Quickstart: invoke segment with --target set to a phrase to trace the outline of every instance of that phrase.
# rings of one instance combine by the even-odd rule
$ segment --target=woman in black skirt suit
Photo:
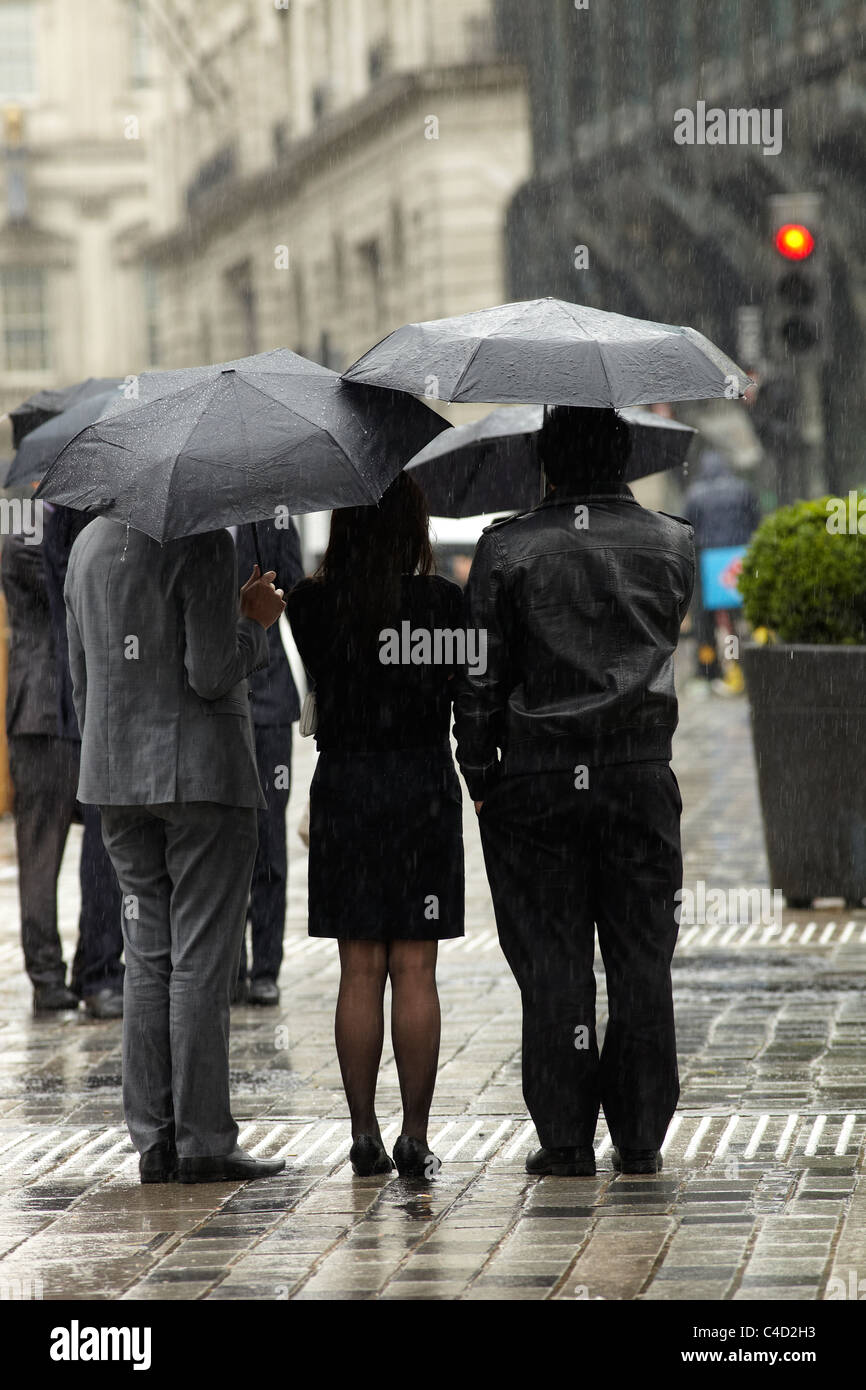
[[[389,1172],[394,1165],[384,1149],[375,1109],[375,1094],[384,1036],[384,990],[389,977],[392,991],[391,1034],[403,1105],[402,1131],[393,1152],[399,1174],[430,1178],[440,1166],[426,1139],[438,1063],[440,1012],[435,973],[439,940],[463,935],[464,883],[461,792],[448,743],[456,654],[445,641],[437,652],[435,633],[463,628],[462,592],[456,585],[434,574],[426,504],[420,488],[402,473],[376,505],[334,511],[327,551],[317,574],[295,586],[287,600],[287,612],[301,657],[315,684],[319,758],[311,786],[309,877],[309,933],[339,939],[341,975],[335,1022],[336,1046],[351,1117],[353,1142],[349,1157],[357,1174]]]

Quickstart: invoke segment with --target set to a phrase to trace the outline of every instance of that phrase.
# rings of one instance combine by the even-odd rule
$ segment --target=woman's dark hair
[[[434,569],[434,558],[429,536],[429,513],[424,493],[412,478],[403,471],[390,485],[377,504],[337,509],[332,514],[328,547],[313,579],[337,585],[337,613],[360,638],[368,638],[383,627],[392,625],[400,609],[403,575],[430,575]]]
[[[539,440],[539,455],[549,482],[558,487],[579,487],[589,484],[621,482],[631,451],[630,426],[611,408],[555,406],[547,408]]]

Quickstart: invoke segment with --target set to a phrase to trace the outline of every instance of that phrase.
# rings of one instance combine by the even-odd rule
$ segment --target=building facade
[[[201,0],[170,7],[186,60],[174,61],[166,114],[155,147],[160,223],[145,252],[159,290],[161,360],[176,365],[231,357],[285,344],[338,370],[399,324],[501,301],[505,286],[503,226],[510,199],[530,169],[524,74],[520,66],[501,59],[490,0],[242,0],[221,6],[215,18]]]
[[[153,351],[148,339],[152,285],[137,253],[148,226],[152,197],[147,155],[153,114],[159,99],[158,70],[140,2],[125,0],[0,0],[0,415],[40,387],[71,382],[90,375],[114,375],[136,370]],[[8,452],[8,430],[0,423],[0,457]]]

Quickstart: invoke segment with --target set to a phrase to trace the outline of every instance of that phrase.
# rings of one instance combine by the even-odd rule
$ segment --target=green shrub
[[[829,497],[783,507],[765,518],[755,533],[744,559],[738,587],[744,598],[744,614],[753,628],[766,627],[775,639],[787,643],[820,644],[866,644],[866,535],[828,529],[828,520],[832,516]],[[861,521],[866,529],[866,507]],[[866,497],[866,489],[858,497]]]

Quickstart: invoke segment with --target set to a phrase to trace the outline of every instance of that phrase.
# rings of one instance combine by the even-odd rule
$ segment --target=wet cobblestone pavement
[[[520,1091],[518,993],[498,949],[474,816],[467,804],[467,938],[441,948],[442,1060],[430,1137],[445,1166],[433,1182],[354,1178],[348,1163],[349,1131],[331,1032],[338,968],[335,944],[305,936],[305,854],[296,832],[315,755],[310,741],[297,740],[290,818],[291,898],[280,1008],[233,1010],[232,1092],[243,1143],[254,1155],[285,1157],[285,1173],[254,1185],[141,1186],[120,1110],[120,1024],[69,1015],[47,1020],[32,1018],[30,988],[21,969],[11,821],[0,823],[0,1293],[53,1299],[192,1300],[465,1299],[816,1300],[866,1274],[866,1082],[866,911],[784,912],[781,924],[683,926],[674,967],[683,1096],[665,1144],[665,1169],[658,1179],[613,1177],[604,1121],[597,1130],[598,1176],[590,1179],[530,1179],[522,1161],[536,1140]],[[684,797],[685,880],[724,889],[768,886],[745,701],[700,701],[686,694],[674,761]],[[63,866],[62,921],[69,959],[77,914],[77,831]],[[386,1141],[398,1133],[399,1091],[387,1041],[378,1106]]]

